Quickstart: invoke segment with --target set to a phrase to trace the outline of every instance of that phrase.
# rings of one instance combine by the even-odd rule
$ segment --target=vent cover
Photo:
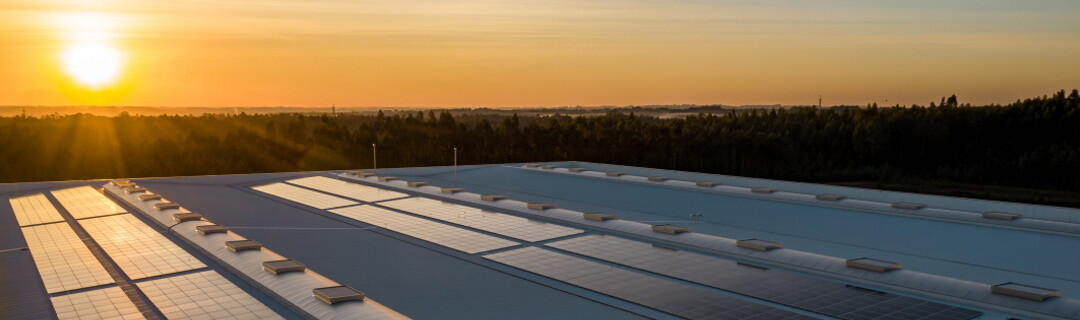
[[[317,288],[312,290],[313,295],[318,299],[327,304],[330,305],[345,301],[362,301],[366,298],[364,294],[348,286],[337,286],[333,287]]]
[[[173,215],[174,220],[178,223],[182,222],[191,221],[201,220],[202,216],[196,213],[177,213]]]
[[[702,181],[700,182],[696,182],[696,185],[700,187],[712,187],[717,186],[722,184],[715,182],[708,182]]]
[[[175,209],[179,209],[179,204],[171,202],[165,202],[163,203],[159,203],[155,204],[155,208],[159,210]]]
[[[262,265],[264,270],[270,273],[275,275],[284,273],[293,272],[303,272],[306,268],[306,266],[299,262],[291,259],[281,260],[265,261]]]
[[[508,199],[508,197],[504,195],[496,194],[490,194],[488,195],[483,195],[482,194],[481,199],[485,201],[493,201],[491,202]]]
[[[398,178],[391,176],[384,176],[380,177],[377,177],[378,181],[385,182],[396,180],[398,179]]]
[[[554,165],[541,165],[540,167],[544,169],[551,170],[551,169],[560,168],[560,166]]]
[[[921,209],[926,207],[926,205],[924,204],[918,203],[902,202],[898,202],[900,203],[895,203],[891,204],[892,208],[911,210],[916,210]]]
[[[239,252],[247,250],[261,250],[262,247],[260,243],[252,240],[236,240],[234,241],[229,241],[225,242],[226,248],[234,252]]]
[[[370,173],[358,170],[353,170],[355,171],[346,171],[346,175],[350,175],[360,177],[368,177],[376,175],[374,173]]]
[[[837,201],[846,199],[847,197],[843,195],[833,194],[822,194],[814,196],[819,200],[832,201]]]
[[[669,178],[660,176],[653,176],[648,178],[649,181],[657,182],[661,182],[669,180]]]
[[[774,188],[762,187],[755,187],[750,189],[752,192],[757,193],[769,194],[777,192],[778,190]]]
[[[625,175],[625,173],[619,172],[605,172],[606,176],[613,177],[618,177],[624,175]]]
[[[536,168],[541,166],[539,164],[531,163],[530,163],[528,164],[523,165],[528,168]]]
[[[687,227],[670,224],[663,224],[661,225],[653,225],[652,228],[653,231],[675,235],[675,234],[686,233],[691,232],[691,228]]]
[[[899,263],[863,257],[864,258],[851,259],[847,260],[846,264],[848,267],[871,271],[878,272],[884,272],[892,270],[898,270],[902,269],[902,265]]]
[[[993,293],[1011,296],[1036,301],[1042,301],[1048,298],[1060,296],[1060,291],[1056,290],[1009,282],[1007,283],[997,285],[990,287]]]
[[[145,195],[140,195],[138,196],[141,201],[158,200],[162,198],[162,196],[158,194],[143,194]]]
[[[226,227],[218,225],[203,225],[196,227],[196,231],[201,234],[205,235],[217,233],[225,233],[229,230]]]
[[[447,194],[453,194],[465,191],[465,189],[464,188],[450,187],[445,187],[440,189],[442,193]]]
[[[590,213],[584,213],[583,216],[586,219],[597,221],[602,221],[618,219],[617,215],[600,212],[592,212]]]
[[[122,189],[128,194],[145,192],[148,190],[146,188],[140,187],[133,186],[124,188]]]
[[[782,243],[753,238],[755,239],[746,239],[737,241],[737,246],[744,248],[757,250],[762,251],[766,251],[774,249],[778,249],[783,247]]]
[[[982,214],[983,218],[993,219],[1000,220],[1013,220],[1018,219],[1024,217],[1020,214],[1013,213],[997,212],[987,212]]]
[[[127,179],[114,179],[109,182],[115,186],[123,188],[123,187],[130,186],[134,185],[135,184],[131,181]]]
[[[409,187],[413,187],[415,188],[429,185],[429,183],[416,181],[417,182],[407,182],[407,184]]]
[[[529,209],[538,210],[545,210],[550,209],[557,208],[557,205],[548,203],[528,203],[527,206]]]
[[[569,168],[568,170],[569,172],[578,173],[588,170],[585,168]]]

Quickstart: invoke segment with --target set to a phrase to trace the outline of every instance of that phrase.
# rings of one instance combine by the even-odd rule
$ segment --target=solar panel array
[[[915,298],[880,292],[778,270],[750,267],[728,260],[690,252],[656,247],[650,244],[611,236],[590,235],[545,244],[548,246],[594,258],[761,299],[843,319],[969,319],[979,316],[981,312]]]
[[[167,319],[258,319],[262,320],[283,319],[278,314],[214,271],[204,271],[195,273],[173,276],[136,283],[138,287],[162,313]]]
[[[64,219],[43,193],[11,198],[10,197],[9,202],[14,212],[16,218],[20,226],[26,226],[63,221]]]
[[[252,187],[252,189],[279,197],[288,200],[319,209],[325,209],[359,204],[357,202],[350,200],[282,183],[274,183],[260,186]]]
[[[302,178],[289,180],[286,182],[318,190],[337,195],[368,202],[374,202],[405,197],[409,196],[403,193],[359,184],[331,178],[320,176]]]
[[[135,305],[118,286],[52,297],[51,301],[59,320],[82,320],[115,319],[132,320],[145,318]]]
[[[114,280],[85,244],[67,223],[55,223],[21,228],[22,232],[39,273],[44,283],[47,292],[54,293],[114,283]]]
[[[132,215],[125,214],[78,221],[90,235],[119,267],[132,279],[139,279],[185,271],[206,268],[204,264],[171,241]]]
[[[719,293],[646,275],[575,257],[535,247],[528,247],[486,255],[485,258],[517,268],[639,304],[679,316],[692,319],[816,319],[812,317],[736,298]]]
[[[582,233],[583,230],[532,220],[521,217],[482,210],[477,208],[425,198],[407,198],[379,203],[381,205],[427,217],[502,235],[530,242],[541,241]]]
[[[448,225],[368,205],[357,206],[330,210],[330,212],[362,222],[380,227],[426,241],[431,242],[456,250],[471,254],[519,245],[519,243]]]
[[[75,219],[80,219],[125,213],[127,211],[90,186],[83,186],[74,188],[51,191],[52,194]]]

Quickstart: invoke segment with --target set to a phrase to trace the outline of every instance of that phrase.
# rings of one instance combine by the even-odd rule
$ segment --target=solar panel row
[[[51,193],[72,216],[76,219],[82,219],[124,213],[127,211],[90,186],[77,187],[52,191]]]
[[[139,279],[204,268],[204,264],[158,232],[130,214],[125,214],[82,220],[78,221],[82,226],[118,266],[132,279]]]
[[[82,240],[67,223],[55,223],[21,228],[22,232],[47,292],[55,293],[113,283],[114,280]]]
[[[40,193],[26,196],[10,198],[9,201],[20,227],[25,226],[63,221],[64,219],[57,210],[45,196],[46,195]]]
[[[583,230],[532,220],[526,218],[483,210],[477,208],[425,198],[418,198],[414,197],[380,203],[380,205],[435,219],[490,232],[530,242],[540,241],[583,233]]]
[[[279,197],[288,200],[319,209],[325,209],[359,204],[357,202],[350,200],[298,187],[283,183],[273,183],[260,186],[252,187],[252,189]]]
[[[518,245],[519,243],[448,225],[368,205],[363,205],[331,210],[329,212],[365,223],[381,227],[416,238],[441,245],[459,251],[472,254]]]
[[[333,194],[367,202],[374,202],[405,197],[409,195],[402,193],[363,185],[330,178],[321,176],[315,176],[289,180],[287,182],[293,184],[322,191]]]

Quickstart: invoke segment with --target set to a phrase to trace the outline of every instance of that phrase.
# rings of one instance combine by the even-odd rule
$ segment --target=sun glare
[[[124,54],[112,42],[111,30],[116,23],[104,14],[80,12],[78,13],[68,13],[62,16],[60,23],[66,34],[67,44],[61,53],[60,58],[63,69],[66,74],[81,85],[93,90],[102,89],[115,83],[121,74],[124,62]]]

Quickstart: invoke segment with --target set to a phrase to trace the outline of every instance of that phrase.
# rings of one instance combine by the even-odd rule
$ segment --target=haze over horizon
[[[315,3],[297,0],[174,1],[122,0],[84,1],[50,0],[6,0],[0,8],[0,105],[98,105],[210,107],[254,106],[321,107],[329,106],[420,107],[556,107],[560,106],[714,104],[739,105],[810,105],[822,94],[826,105],[927,104],[951,93],[972,104],[1007,103],[1079,86],[1080,54],[1080,2],[1061,0],[1016,1],[952,1],[945,3],[910,3],[903,1],[588,1],[413,1],[397,2],[332,0]]]

